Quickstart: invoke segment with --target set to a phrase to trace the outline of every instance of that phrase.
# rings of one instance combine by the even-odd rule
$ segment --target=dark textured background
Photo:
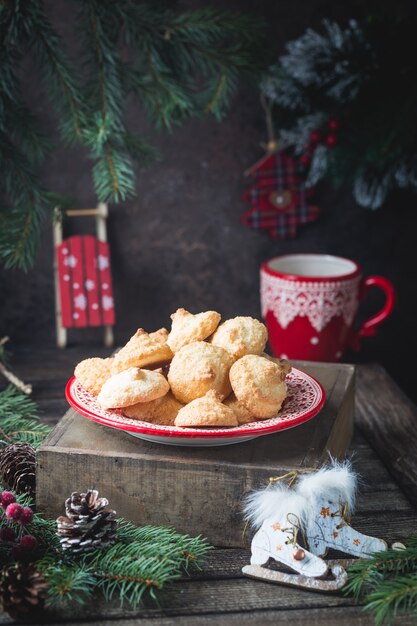
[[[162,152],[163,160],[137,172],[137,199],[112,207],[108,227],[112,254],[118,324],[116,330],[117,339],[124,342],[139,325],[152,330],[168,322],[169,314],[180,305],[195,312],[209,308],[218,309],[224,317],[245,314],[259,316],[258,271],[261,262],[271,256],[293,252],[322,252],[352,257],[363,265],[365,275],[380,273],[390,278],[396,286],[398,298],[395,312],[376,337],[364,341],[361,355],[347,355],[346,360],[380,360],[410,395],[417,399],[414,377],[414,355],[416,351],[415,323],[417,300],[417,282],[414,275],[416,246],[417,196],[405,193],[393,194],[383,209],[373,212],[356,206],[349,190],[336,191],[324,184],[317,189],[316,202],[323,209],[320,220],[301,231],[297,240],[273,243],[263,234],[240,226],[239,217],[246,208],[239,199],[246,185],[242,172],[263,154],[258,144],[265,139],[264,122],[256,91],[244,85],[222,124],[208,118],[193,120],[171,132],[157,133],[147,122],[134,103],[128,103],[128,114],[132,126],[146,134]],[[8,333],[15,343],[29,343],[34,346],[54,342],[54,301],[52,263],[52,236],[50,224],[45,224],[41,249],[34,271],[26,275],[14,271],[0,273],[0,334]],[[211,2],[224,8],[238,8],[266,18],[271,59],[281,52],[286,41],[299,35],[309,26],[317,26],[322,17],[348,18],[364,8],[364,3],[311,0],[280,0],[275,2],[231,1]],[[49,188],[77,197],[81,206],[94,206],[96,201],[92,190],[88,160],[82,151],[60,147],[43,169],[44,182]],[[49,12],[72,48],[76,46],[71,3],[48,0]],[[28,96],[33,106],[41,112],[47,128],[52,132],[56,121],[40,91],[37,75],[27,60]],[[97,331],[70,333],[70,340],[92,342],[91,353],[102,335]],[[376,292],[362,309],[363,316],[381,305],[382,300]],[[67,234],[94,227],[88,220],[81,223],[73,221],[66,230]],[[208,3],[190,3],[193,7]]]

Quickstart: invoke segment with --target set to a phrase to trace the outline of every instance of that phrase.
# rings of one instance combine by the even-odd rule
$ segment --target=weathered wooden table
[[[92,601],[83,608],[71,607],[49,618],[49,623],[79,623],[105,626],[115,621],[122,626],[139,623],[143,626],[189,625],[198,626],[231,624],[282,624],[344,626],[355,624],[362,626],[374,624],[372,618],[351,600],[341,595],[328,595],[275,586],[270,584],[251,580],[242,576],[241,567],[249,562],[249,552],[241,549],[214,549],[207,559],[202,571],[190,578],[185,578],[170,585],[160,594],[160,607],[149,601],[145,607],[136,611]],[[383,369],[376,365],[365,365],[358,368],[356,420],[356,430],[352,448],[354,464],[363,481],[354,523],[357,529],[391,541],[404,539],[417,531],[417,513],[413,506],[417,501],[417,408],[405,396]],[[54,425],[68,408],[63,394],[65,384],[76,362],[91,355],[92,348],[59,350],[53,348],[15,352],[13,363],[15,371],[34,386],[33,397],[41,406],[44,421]],[[406,626],[416,624],[415,617],[401,617],[396,623]],[[0,615],[0,624],[14,623],[7,615]],[[95,351],[98,356],[105,356],[105,350],[99,348]]]

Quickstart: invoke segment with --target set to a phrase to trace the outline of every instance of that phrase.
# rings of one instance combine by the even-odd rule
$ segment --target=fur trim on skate
[[[349,461],[340,462],[331,458],[331,462],[315,472],[306,474],[301,474],[294,486],[290,488],[286,484],[278,483],[266,489],[255,491],[246,498],[244,510],[245,519],[249,521],[254,528],[259,528],[265,520],[271,518],[280,519],[289,512],[296,515],[303,526],[315,515],[319,503],[325,498],[348,505],[349,513],[353,512],[356,498],[357,477]]]

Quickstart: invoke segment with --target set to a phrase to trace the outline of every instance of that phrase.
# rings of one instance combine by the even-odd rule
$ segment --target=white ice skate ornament
[[[306,576],[319,577],[323,576],[327,574],[328,568],[324,560],[312,554],[297,543],[297,538],[299,527],[299,522],[296,516],[290,512],[278,520],[275,516],[269,518],[264,521],[261,527],[253,537],[251,548],[252,552],[251,561],[251,565],[265,565],[270,557],[298,573]]]
[[[253,537],[251,565],[243,568],[243,574],[285,584],[293,584],[312,589],[332,591],[340,589],[346,579],[344,571],[339,565],[332,570],[333,580],[307,581],[311,578],[324,579],[329,573],[329,567],[322,558],[330,548],[361,558],[369,558],[371,553],[388,549],[385,541],[362,534],[351,527],[348,513],[354,510],[356,495],[357,478],[349,462],[339,463],[333,460],[330,465],[307,473],[297,472],[286,476],[291,479],[287,485],[280,478],[272,480],[266,489],[254,492],[246,499],[245,517],[257,531]],[[269,570],[265,567],[270,557],[294,571],[299,577]],[[302,536],[303,546],[297,542]]]

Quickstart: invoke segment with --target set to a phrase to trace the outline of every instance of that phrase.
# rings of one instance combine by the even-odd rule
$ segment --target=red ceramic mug
[[[261,265],[261,309],[268,329],[270,345],[274,354],[282,358],[332,362],[340,360],[347,348],[358,349],[361,337],[374,335],[378,326],[390,315],[394,305],[394,287],[390,281],[381,276],[362,277],[360,266],[355,262],[345,258],[322,254],[291,254],[270,259]],[[376,286],[384,291],[386,298],[383,308],[363,324],[359,330],[354,330],[354,323],[360,301],[364,299],[369,289]]]

